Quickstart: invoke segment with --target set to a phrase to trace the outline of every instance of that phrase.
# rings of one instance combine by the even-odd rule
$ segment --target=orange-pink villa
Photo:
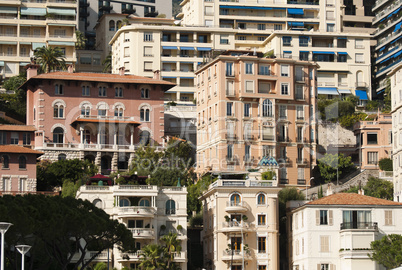
[[[0,186],[1,194],[21,194],[29,192],[36,192],[37,183],[36,172],[36,164],[38,156],[42,155],[44,153],[33,149],[35,127],[22,125],[0,125],[0,141],[1,177]]]
[[[82,73],[74,73],[71,66],[67,72],[54,72],[37,75],[37,65],[28,65],[27,70],[28,81],[21,87],[27,91],[27,125],[33,125],[37,130],[35,134],[35,149],[43,151],[42,159],[48,159],[54,161],[62,159],[87,159],[94,162],[102,173],[109,175],[111,171],[126,170],[134,157],[135,150],[142,145],[162,146],[164,133],[164,115],[163,98],[166,91],[175,85],[159,79],[159,72],[155,71],[154,78],[149,78],[132,75],[124,75],[124,69],[118,74]]]

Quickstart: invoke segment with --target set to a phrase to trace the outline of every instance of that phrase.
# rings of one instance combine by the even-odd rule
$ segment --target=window
[[[220,44],[229,44],[229,36],[227,35],[221,35],[220,38]]]
[[[388,226],[393,225],[392,212],[392,210],[386,210],[384,211],[385,215],[385,225]]]
[[[64,86],[61,84],[55,84],[55,95],[63,95],[64,93],[64,88],[63,90]]]
[[[253,74],[253,63],[245,63],[246,73],[247,74]]]
[[[245,87],[246,89],[245,88],[246,93],[253,93],[254,91],[254,81],[246,81],[245,83]]]
[[[298,168],[298,180],[302,180],[303,183],[305,181],[304,176],[304,168]]]
[[[289,77],[289,65],[281,65],[281,76],[284,77]]]
[[[358,49],[363,49],[364,47],[363,43],[363,39],[356,39],[355,42],[355,48]]]
[[[268,65],[261,65],[260,63],[259,68],[259,75],[270,75],[270,66]]]
[[[372,226],[371,219],[371,211],[343,211],[343,222],[341,225],[341,229],[358,229],[365,228],[371,226]]]
[[[260,205],[265,205],[265,194],[259,194],[257,197],[257,204]]]
[[[248,144],[246,144],[245,147],[245,153],[244,160],[246,161],[250,161],[251,157],[251,146]],[[247,134],[245,131],[245,136],[249,136],[251,135],[247,135]],[[246,137],[248,138],[250,137]]]
[[[122,87],[116,87],[115,90],[115,97],[123,97],[123,91]]]
[[[144,62],[144,71],[151,71],[153,70],[152,65],[153,67],[153,62]]]
[[[271,86],[270,82],[260,81],[259,80],[258,89],[258,93],[262,93],[267,94],[270,92],[270,88]]]
[[[279,108],[279,118],[282,119],[286,119],[287,117],[287,107],[284,105],[280,105]]]
[[[335,16],[334,11],[326,11],[326,19],[329,20],[334,20],[335,18]]]
[[[291,46],[291,42],[292,38],[288,36],[285,36],[282,38],[283,42],[283,46]]]
[[[271,141],[274,140],[274,128],[270,126],[263,126],[262,129],[262,138],[263,140],[267,140]],[[272,156],[271,154],[270,156]]]
[[[150,207],[150,201],[147,199],[141,199],[138,205],[141,206],[146,207]]]
[[[310,52],[304,52],[300,51],[299,55],[299,59],[302,61],[308,61],[309,53]]]
[[[109,31],[115,31],[115,24],[114,20],[110,20],[112,21],[109,21]]]
[[[251,103],[245,103],[244,106],[244,117],[250,117],[251,115]]]
[[[60,103],[56,103],[54,106],[54,118],[64,118],[64,105]]]
[[[99,91],[98,93],[99,97],[105,97],[107,96],[107,92],[106,87],[102,86],[99,87]]]
[[[284,51],[283,54],[283,58],[286,58],[291,59],[292,57],[292,52],[290,51]]]
[[[66,154],[59,154],[58,157],[59,162],[61,160],[66,160],[67,157]]]
[[[377,141],[377,133],[368,133],[367,136],[367,144],[378,144]]]
[[[328,252],[330,251],[329,246],[329,236],[320,236],[320,252]]]
[[[88,86],[82,86],[82,96],[90,96],[90,87]]]
[[[229,116],[233,116],[233,102],[227,102],[227,111],[226,115]]]
[[[114,116],[117,117],[123,117],[123,111],[124,111],[122,107],[117,107],[116,109],[115,107]]]
[[[241,201],[241,198],[239,194],[232,194],[230,198],[230,205],[232,206],[236,206],[240,205]]]
[[[0,132],[0,144],[5,145],[3,144],[7,144],[7,133],[5,132]]]
[[[121,207],[126,207],[130,206],[130,201],[128,199],[124,198],[122,198],[121,200],[120,198],[119,205]]]
[[[344,54],[338,53],[337,62],[347,62],[347,54]]]
[[[333,24],[327,24],[327,32],[334,32],[335,25]]]
[[[150,141],[151,134],[147,131],[142,131],[140,134],[140,145],[148,145]]]
[[[303,89],[303,85],[297,84],[296,87],[296,91],[295,95],[296,99],[304,100],[302,99],[304,99]]]
[[[149,97],[149,89],[145,88],[141,88],[141,98],[146,99],[150,98]]]
[[[282,30],[282,25],[280,24],[274,24],[274,30]]]
[[[319,265],[319,270],[331,270],[329,268],[329,264],[319,264],[318,267]]]
[[[328,225],[328,210],[320,210],[320,223],[318,224],[323,225]]]
[[[355,62],[358,63],[365,63],[364,58],[364,54],[362,53],[356,53],[355,56]]]
[[[233,146],[232,144],[228,144],[227,147],[227,158],[228,160],[232,160],[233,158]],[[234,135],[228,132],[229,134],[227,135],[231,136],[235,136]]]
[[[30,145],[31,143],[31,134],[26,132],[24,132],[23,135],[23,145]]]
[[[84,104],[81,109],[81,115],[84,116],[90,116],[90,114],[91,108],[89,104]]]
[[[19,156],[19,169],[26,169],[26,161],[27,161],[25,156]]]
[[[140,111],[140,121],[145,122],[149,122],[150,120],[150,109],[148,108],[142,108]]]
[[[378,152],[367,152],[367,163],[371,165],[377,165],[378,163]]]
[[[58,127],[54,129],[53,134],[53,143],[60,143],[60,144],[64,143],[64,132],[63,128],[59,127]]]
[[[176,214],[176,212],[175,201],[173,200],[168,200],[166,203],[166,215],[172,215]]]
[[[19,133],[17,132],[11,132],[11,140],[10,144],[18,145],[19,139]]]
[[[234,63],[233,65],[233,62],[226,62],[226,76],[234,76],[233,67]]]
[[[258,24],[257,27],[258,30],[266,30],[266,24]]]
[[[153,41],[153,33],[151,32],[144,32],[144,41],[151,42]]]
[[[303,120],[304,118],[304,107],[302,106],[298,106],[296,107],[297,113],[297,120]]]
[[[259,265],[258,268],[258,270],[267,270],[267,266],[265,265]]]
[[[286,83],[282,83],[281,86],[281,95],[289,95],[289,85]]]
[[[153,56],[153,52],[151,51],[153,51],[153,47],[149,46],[145,46],[144,49],[144,57],[151,57]]]
[[[266,237],[258,237],[258,253],[266,253]]]
[[[299,39],[299,46],[302,47],[307,47],[308,45],[309,37],[304,36],[300,36]]]
[[[272,102],[268,99],[266,99],[263,101],[262,108],[263,110],[262,115],[264,117],[272,117],[273,110],[272,106]]]
[[[1,158],[2,164],[2,168],[5,169],[9,169],[9,156],[7,155],[3,155]]]
[[[261,214],[257,215],[258,225],[258,226],[262,226],[266,225],[266,215],[264,214],[259,215]]]

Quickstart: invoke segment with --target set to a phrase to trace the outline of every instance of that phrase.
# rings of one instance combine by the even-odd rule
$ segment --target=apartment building
[[[375,30],[376,30],[372,24],[375,14],[372,9],[375,4],[374,0],[369,1],[363,0],[345,0],[341,9],[342,15],[342,32],[351,33],[362,33],[373,34]],[[373,46],[376,44],[370,44]]]
[[[376,94],[383,97],[387,82],[387,75],[402,59],[402,31],[401,27],[402,23],[402,9],[401,7],[402,1],[378,0],[373,7],[373,11],[376,15],[373,21],[373,25],[377,29],[373,36],[377,42],[375,49],[375,54],[376,56],[374,65],[375,65],[374,75],[375,81]]]
[[[361,170],[372,169],[379,169],[379,161],[384,158],[391,158],[392,148],[392,118],[391,114],[379,114],[372,120],[364,121],[360,121],[354,124],[353,131],[356,137],[357,147],[360,163],[359,165]]]
[[[36,192],[37,181],[36,174],[36,162],[38,157],[44,153],[33,149],[34,143],[34,133],[37,129],[33,126],[17,125],[1,125],[0,127],[0,158],[1,164],[0,175],[1,179],[0,186],[1,194],[21,194],[29,192]]]
[[[164,14],[166,18],[172,18],[172,0],[79,0],[79,30],[84,33],[88,40],[87,49],[92,49],[96,46],[97,39],[103,37],[97,34],[95,29],[98,21],[104,14],[125,14],[126,16],[131,14],[142,17],[155,17],[159,14]],[[121,25],[114,26],[119,28]]]
[[[279,270],[279,237],[278,195],[279,189],[276,185],[276,181],[253,180],[220,179],[216,180],[200,198],[203,204],[203,211],[204,226],[202,234],[204,253],[204,267],[208,270],[216,269],[245,270],[252,269],[265,270],[270,269]]]
[[[276,31],[271,36],[264,41],[265,46],[264,51],[269,52],[278,57],[289,58],[304,61],[315,61],[319,66],[317,76],[317,94],[327,98],[333,98],[337,97],[342,98],[348,95],[354,95],[359,97],[360,101],[359,105],[364,105],[368,99],[372,99],[371,90],[370,34],[356,33],[352,34],[338,32],[334,33],[286,31]]]
[[[310,202],[292,201],[287,204],[289,209],[287,223],[289,250],[289,270],[305,270],[309,269],[332,270],[338,269],[347,270],[357,269],[378,270],[386,269],[371,259],[367,255],[372,253],[370,242],[380,239],[388,234],[402,234],[401,220],[402,204],[397,202],[351,193],[338,193]]]
[[[80,158],[92,160],[100,169],[103,174],[108,174],[112,171],[127,169],[134,156],[135,149],[140,146],[149,145],[157,147],[163,147],[164,125],[164,113],[163,100],[164,92],[175,85],[158,79],[158,73],[155,73],[155,79],[131,75],[124,75],[124,70],[119,74],[74,73],[71,66],[68,72],[55,72],[36,75],[37,65],[30,65],[28,69],[28,81],[21,87],[27,91],[27,124],[32,125],[37,129],[35,136],[35,149],[46,152],[41,158],[51,160]]]
[[[22,1],[19,0],[15,1],[0,1],[0,33],[1,37],[0,46],[0,73],[5,77],[17,76],[29,62],[34,50],[40,47],[46,46],[51,47],[59,47],[63,52],[67,63],[76,63],[75,45],[76,37],[75,33],[78,23],[78,17],[77,12],[78,6],[78,2],[74,0],[38,0]]]
[[[306,179],[310,179],[311,170],[316,164],[316,150],[317,126],[315,113],[316,109],[316,89],[315,78],[317,71],[317,65],[311,62],[280,58],[264,58],[260,52],[254,56],[247,51],[229,51],[203,66],[196,71],[197,84],[197,169],[199,173],[210,170],[214,172],[226,171],[237,172],[246,171],[257,166],[259,161],[264,157],[274,157],[280,166],[279,173],[279,185],[306,185]]]
[[[391,90],[392,126],[393,141],[392,146],[393,172],[394,194],[394,201],[401,202],[402,200],[402,134],[402,129],[401,131],[402,123],[402,64],[399,64],[389,73]]]
[[[179,264],[180,269],[187,270],[187,191],[185,187],[162,187],[147,185],[125,185],[103,186],[85,185],[80,187],[75,198],[88,200],[98,207],[102,209],[113,218],[126,225],[129,230],[132,231],[135,242],[134,250],[130,253],[123,252],[116,247],[110,251],[109,256],[110,269],[114,267],[118,269],[128,268],[131,269],[138,269],[142,256],[142,248],[149,244],[162,244],[160,238],[171,232],[177,234],[177,239],[181,240],[181,251],[174,254],[174,262]],[[101,262],[108,263],[108,256],[107,251],[103,251],[94,260],[94,264]]]

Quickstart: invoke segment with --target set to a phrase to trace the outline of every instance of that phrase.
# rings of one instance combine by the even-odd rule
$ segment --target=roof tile
[[[398,205],[402,206],[402,203],[392,201],[358,194],[354,193],[338,193],[331,195],[327,196],[320,199],[309,202],[307,205]]]
[[[35,154],[40,155],[44,154],[43,152],[31,149],[26,147],[15,145],[0,145],[0,153],[12,153],[31,154]]]

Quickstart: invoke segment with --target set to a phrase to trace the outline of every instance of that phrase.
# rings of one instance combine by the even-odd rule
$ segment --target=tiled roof
[[[339,193],[331,195],[307,203],[307,205],[398,205],[402,206],[402,203],[392,201],[363,195],[358,194],[354,193]]]
[[[158,80],[141,76],[131,75],[108,74],[102,73],[80,73],[58,72],[52,72],[48,73],[38,74],[30,79],[49,79],[60,80],[83,81],[108,82],[113,83],[125,83],[148,84],[158,84],[172,87],[176,84],[166,81],[162,80]]]
[[[0,124],[0,130],[3,131],[36,131],[36,128],[33,126],[22,125],[18,125]]]
[[[15,145],[0,145],[0,153],[15,153],[30,154],[34,154],[41,155],[45,153],[35,150],[26,147]]]

